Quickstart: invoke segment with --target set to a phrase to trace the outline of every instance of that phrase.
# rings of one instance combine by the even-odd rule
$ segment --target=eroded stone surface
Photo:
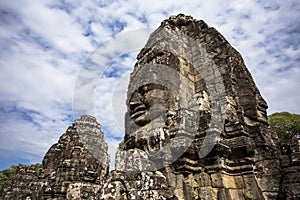
[[[34,167],[26,167],[26,168],[19,170],[21,171],[10,180],[4,186],[0,191],[0,199],[11,199],[9,200],[18,199],[27,199],[25,200],[33,199],[37,199],[37,196],[39,196],[40,191],[44,184],[43,182],[38,181],[38,175],[36,172]]]
[[[276,134],[269,130],[267,122],[267,105],[256,86],[240,55],[225,39],[221,34],[201,20],[196,20],[189,16],[177,15],[165,20],[161,25],[150,37],[147,43],[138,56],[128,89],[128,112],[126,119],[125,150],[139,149],[145,151],[148,155],[148,159],[156,165],[156,169],[168,178],[170,188],[179,199],[245,199],[264,199],[270,193],[272,197],[280,191],[280,168],[278,143]],[[205,180],[198,180],[201,176]]]
[[[293,138],[292,143],[283,147],[282,152],[281,162],[283,178],[282,176],[282,191],[281,198],[292,199],[299,199],[300,197],[300,139]]]
[[[21,173],[17,175],[3,188],[2,199],[73,199],[96,199],[97,194],[105,182],[108,171],[109,161],[109,157],[107,153],[107,145],[104,140],[104,136],[95,118],[86,115],[75,121],[60,138],[58,142],[51,147],[46,154],[43,161],[39,176],[35,172],[33,169],[27,168],[21,171]]]

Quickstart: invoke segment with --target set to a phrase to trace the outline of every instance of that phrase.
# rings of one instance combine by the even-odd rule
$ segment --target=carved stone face
[[[143,97],[140,93],[136,92],[135,92],[130,100],[129,105],[129,112],[130,116],[134,121],[136,124],[141,126],[150,122],[150,118],[147,106],[145,104],[143,101]]]
[[[129,112],[130,116],[137,125],[142,126],[143,126],[158,118],[165,118],[168,107],[167,102],[168,94],[166,90],[162,86],[156,85],[144,85],[134,92],[129,102]]]

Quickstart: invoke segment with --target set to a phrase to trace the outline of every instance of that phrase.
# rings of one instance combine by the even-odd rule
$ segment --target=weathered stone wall
[[[146,45],[139,55],[129,83],[126,120],[125,150],[137,151],[136,149],[143,150],[159,171],[166,176],[171,190],[181,199],[276,199],[280,188],[281,175],[280,171],[279,152],[277,136],[268,127],[266,110],[267,106],[255,84],[240,55],[214,28],[209,27],[202,21],[196,20],[189,16],[177,15],[165,20],[161,25],[150,37]],[[189,147],[183,152],[177,151],[185,147]],[[161,164],[176,160],[169,165]],[[152,152],[163,152],[161,155]],[[166,147],[168,143],[172,144]],[[183,153],[180,157],[179,153]]]
[[[107,145],[104,140],[104,134],[101,132],[100,127],[95,118],[90,116],[82,116],[79,120],[75,120],[72,126],[68,128],[66,133],[61,136],[57,144],[53,145],[44,157],[43,164],[43,172],[40,178],[43,180],[46,179],[46,184],[43,188],[43,197],[47,199],[49,198],[66,199],[95,199],[98,190],[102,187],[108,173],[109,159],[107,152]]]
[[[33,169],[29,168],[24,169],[4,186],[2,194],[0,194],[1,199],[34,199],[38,200],[43,199],[91,199],[96,199],[97,194],[102,187],[107,177],[109,162],[109,157],[107,153],[107,145],[104,140],[104,136],[95,118],[90,116],[85,115],[74,122],[60,138],[58,142],[51,147],[45,155],[39,175]]]
[[[38,175],[36,172],[34,167],[27,167],[25,168],[20,170],[20,172],[7,182],[0,191],[0,199],[7,199],[11,200],[16,199],[27,199],[37,199],[37,197],[41,194],[39,194],[43,185],[43,183],[38,181]]]
[[[291,143],[286,145],[282,146],[281,169],[283,175],[281,181],[282,179],[282,184],[280,198],[285,199],[299,199],[300,197],[300,139],[294,138]]]

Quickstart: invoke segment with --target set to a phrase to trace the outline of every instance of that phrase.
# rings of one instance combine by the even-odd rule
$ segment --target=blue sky
[[[300,113],[300,96],[299,92],[300,78],[300,4],[298,0],[216,0],[164,1],[160,0],[146,1],[131,0],[125,1],[82,1],[46,0],[42,1],[24,0],[6,1],[0,0],[0,69],[0,169],[6,168],[13,164],[21,163],[26,164],[40,162],[51,145],[55,143],[73,121],[74,102],[75,108],[75,118],[84,113],[94,114],[101,125],[108,143],[112,159],[117,145],[123,135],[123,118],[125,110],[125,95],[128,82],[128,75],[132,71],[136,55],[149,36],[150,30],[159,26],[160,22],[172,15],[183,13],[203,20],[218,30],[240,52],[258,87],[269,106],[268,114],[281,111]],[[95,60],[102,65],[97,67],[92,65]],[[101,52],[102,57],[95,57],[96,52]]]

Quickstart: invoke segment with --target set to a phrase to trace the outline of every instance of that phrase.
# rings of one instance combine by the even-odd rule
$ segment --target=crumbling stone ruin
[[[55,199],[59,200],[68,199],[96,199],[97,193],[103,186],[106,180],[108,174],[109,158],[107,151],[107,145],[104,140],[104,135],[100,129],[100,125],[96,121],[94,117],[85,115],[74,122],[60,138],[59,141],[50,148],[43,159],[42,166],[38,175],[36,173],[34,169],[29,168],[25,168],[4,186],[0,194],[0,199],[20,199],[25,200]],[[94,152],[98,152],[96,155]]]
[[[124,146],[116,153],[116,169],[108,173],[109,156],[100,126],[94,117],[84,115],[72,125],[50,149],[43,160],[41,171],[37,176],[31,168],[24,169],[3,187],[0,195],[1,199],[155,199],[185,199],[190,200],[209,199],[300,199],[300,143],[296,138],[289,147],[280,148],[276,134],[269,129],[267,119],[267,104],[262,97],[245,65],[241,56],[216,29],[209,27],[205,22],[180,14],[163,21],[158,29],[152,33],[146,45],[137,56],[138,60],[131,75],[127,96],[127,112],[125,118],[125,129]]]

